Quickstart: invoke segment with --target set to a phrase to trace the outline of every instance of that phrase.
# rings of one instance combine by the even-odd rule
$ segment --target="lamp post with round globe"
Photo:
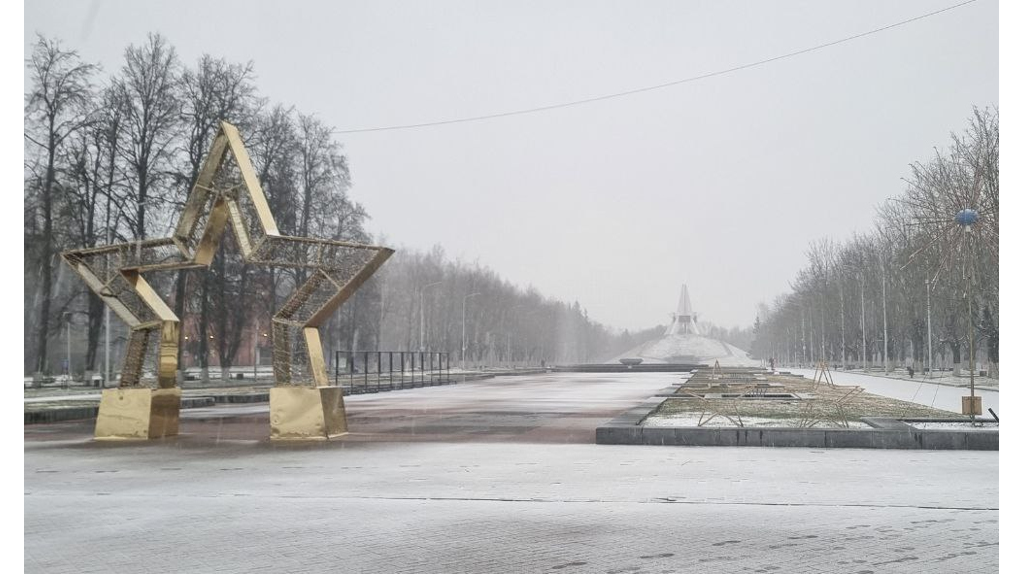
[[[973,266],[969,260],[964,262],[967,272],[965,297],[967,301],[968,337],[969,343],[969,362],[970,394],[970,415],[972,419],[980,412],[980,406],[976,409],[975,380],[974,374],[975,368],[975,355],[973,309]],[[962,229],[964,243],[970,243],[972,235],[972,226],[979,220],[978,212],[973,209],[967,208],[958,212],[954,220]],[[965,258],[971,257],[969,248],[965,254]]]

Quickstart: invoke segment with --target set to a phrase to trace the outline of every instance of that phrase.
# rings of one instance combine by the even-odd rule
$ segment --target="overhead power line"
[[[857,34],[807,48],[725,69],[664,83],[583,99],[531,108],[460,118],[416,123],[364,128],[333,130],[336,134],[347,134],[399,130],[429,127],[452,124],[473,122],[519,115],[535,113],[624,97],[645,92],[658,90],[720,76],[820,50],[902,26],[974,3],[978,0],[968,0],[948,7]]]

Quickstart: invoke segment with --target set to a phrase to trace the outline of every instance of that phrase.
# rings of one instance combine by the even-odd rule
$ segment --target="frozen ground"
[[[644,343],[608,362],[618,363],[620,358],[642,358],[648,363],[695,362],[713,365],[716,360],[722,367],[760,367],[760,361],[751,359],[745,351],[722,341],[690,333],[679,333],[677,334],[667,334],[656,340]]]
[[[973,572],[998,570],[998,452],[916,451],[595,446],[593,428],[677,379],[672,374],[584,375],[570,373],[496,379],[450,386],[352,397],[347,401],[353,433],[343,440],[310,445],[269,443],[266,404],[185,411],[181,437],[149,443],[101,444],[90,441],[88,423],[35,425],[25,428],[25,571],[30,572],[598,572],[602,573],[665,572]]]
[[[961,397],[970,395],[969,389],[929,383],[922,379],[904,380],[844,372],[832,372],[833,381],[839,385],[857,385],[863,387],[867,392],[931,406],[959,414],[961,410]],[[983,413],[986,418],[992,417],[986,409],[991,408],[999,415],[999,391],[976,389],[976,395],[981,396]],[[811,369],[784,369],[813,379],[815,371]]]

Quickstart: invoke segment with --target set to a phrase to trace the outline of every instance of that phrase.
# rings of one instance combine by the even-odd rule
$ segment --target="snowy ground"
[[[253,572],[551,572],[555,573],[784,572],[983,572],[999,570],[998,452],[611,446],[594,444],[594,428],[678,379],[674,374],[649,373],[612,375],[563,373],[509,378],[348,398],[351,434],[343,439],[314,445],[269,443],[267,405],[227,406],[183,412],[181,437],[147,443],[95,443],[87,422],[25,426],[24,481],[24,570],[31,573],[148,572],[248,573]]]
[[[960,376],[955,376],[949,371],[936,372],[932,377],[926,373],[916,372],[914,378],[910,377],[909,372],[904,368],[896,368],[886,373],[880,369],[870,370],[866,373],[860,369],[850,369],[842,372],[848,372],[854,374],[865,374],[873,376],[905,380],[915,382],[924,381],[930,383],[942,384],[952,386],[969,387],[970,378],[965,369]],[[976,374],[975,379],[975,386],[992,389],[998,389],[999,383],[999,378],[982,377]]]
[[[969,389],[929,383],[924,379],[904,380],[867,375],[833,371],[832,376],[836,385],[857,385],[862,387],[869,393],[910,401],[959,414],[961,410],[961,397],[969,395]],[[982,396],[982,409],[985,416],[990,417],[987,409],[991,408],[999,415],[999,391],[976,389],[976,395]],[[814,369],[785,369],[812,379],[815,373]]]
[[[722,367],[758,367],[761,361],[751,359],[745,351],[722,341],[690,333],[667,334],[656,340],[645,343],[607,362],[618,363],[620,358],[641,358],[648,363],[684,362],[697,362],[712,365],[717,360]]]

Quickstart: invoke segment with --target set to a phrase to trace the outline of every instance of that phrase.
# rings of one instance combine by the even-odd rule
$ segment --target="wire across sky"
[[[760,66],[824,49],[899,27],[956,9],[979,0],[967,0],[960,3],[864,32],[788,53],[716,71],[658,84],[639,88],[572,101],[530,108],[458,118],[425,122],[363,128],[332,130],[337,134],[349,134],[403,130],[482,121],[512,116],[536,113],[592,103],[607,100],[626,97],[641,93],[664,89],[683,84],[695,82]]]

